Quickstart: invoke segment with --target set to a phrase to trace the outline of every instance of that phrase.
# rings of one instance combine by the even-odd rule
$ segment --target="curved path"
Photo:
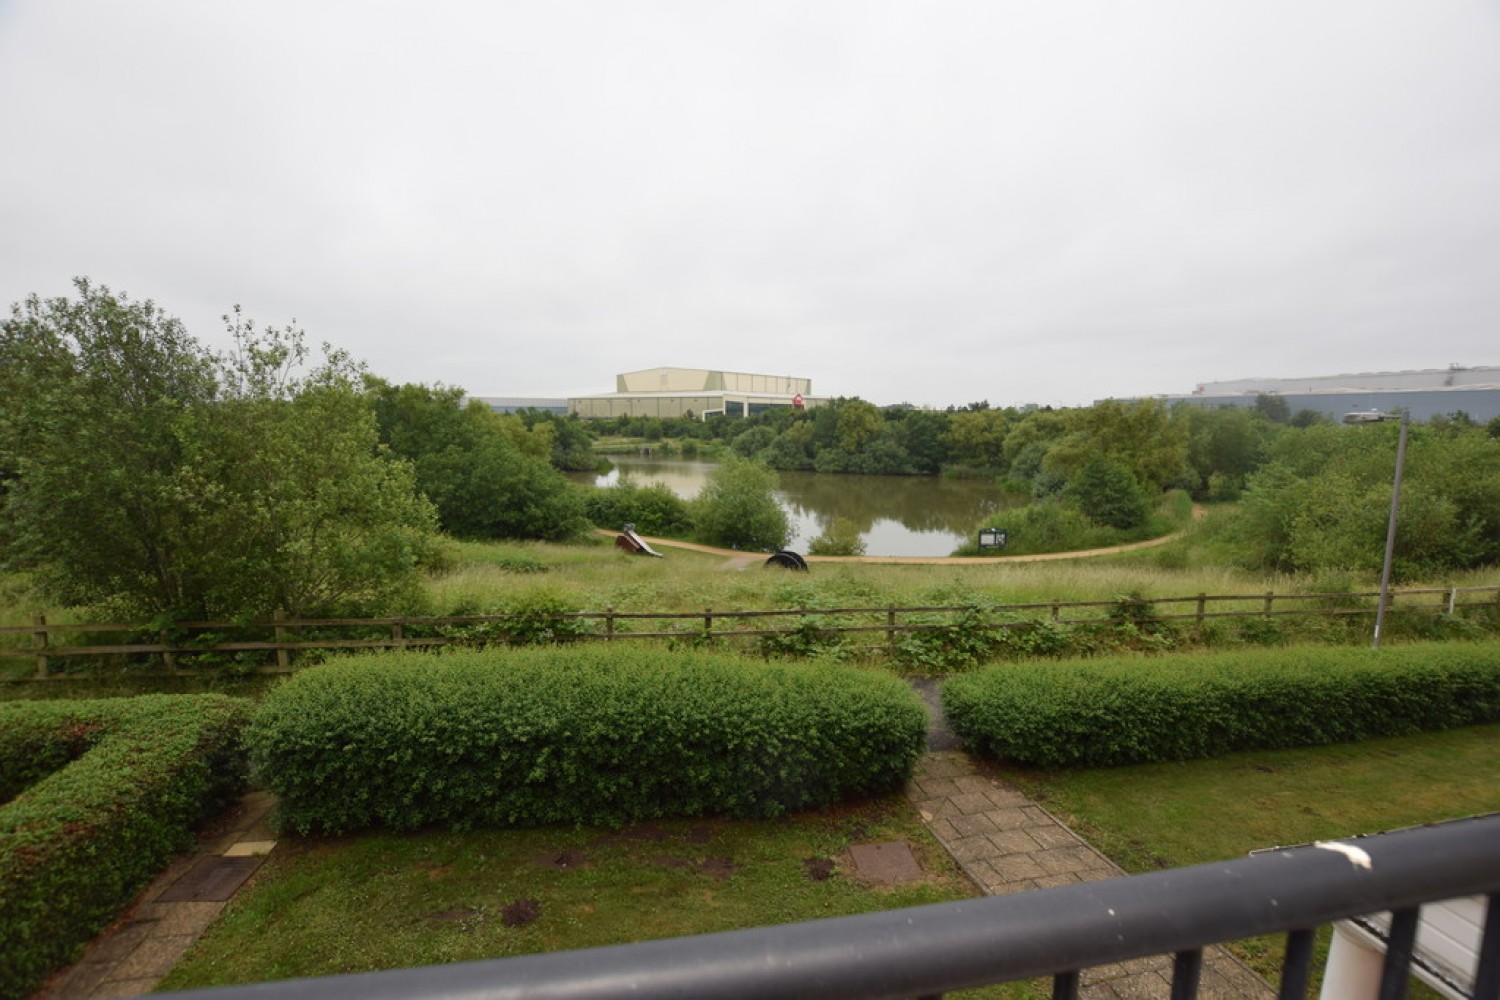
[[[1038,562],[1093,557],[1130,552],[1164,545],[1185,535],[1186,531],[1179,531],[1157,538],[1135,543],[1093,549],[1006,556],[949,556],[927,557],[893,556],[842,556],[804,555],[807,563],[862,563],[940,565],[977,565]],[[654,548],[668,547],[722,556],[736,566],[745,566],[770,555],[770,553],[752,553],[666,538],[640,535],[642,539]],[[1197,520],[1204,516],[1205,509],[1194,503],[1192,510],[1192,519]],[[596,528],[599,533],[614,537],[618,532]]]

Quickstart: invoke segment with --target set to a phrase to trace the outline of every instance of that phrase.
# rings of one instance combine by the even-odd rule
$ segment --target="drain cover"
[[[851,857],[860,875],[871,883],[889,885],[923,880],[924,874],[915,859],[907,842],[898,841],[873,844],[855,845],[849,848]]]
[[[207,857],[200,860],[156,899],[160,902],[226,902],[240,886],[264,862],[264,857]]]

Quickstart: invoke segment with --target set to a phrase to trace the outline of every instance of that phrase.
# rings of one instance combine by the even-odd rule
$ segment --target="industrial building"
[[[466,397],[466,402],[475,401],[482,403],[499,413],[506,414],[514,413],[520,410],[535,410],[561,416],[568,413],[568,402],[565,398],[539,397]]]
[[[622,416],[642,416],[662,418],[692,417],[702,419],[719,413],[732,417],[746,417],[774,407],[810,408],[823,401],[811,396],[811,379],[797,377],[669,367],[661,367],[617,375],[615,392],[568,398],[568,411],[586,419],[598,419]]]
[[[1166,402],[1208,406],[1254,406],[1259,395],[1271,395],[1285,400],[1289,412],[1312,411],[1338,419],[1351,412],[1407,410],[1417,422],[1461,412],[1480,423],[1500,417],[1500,367],[1471,367],[1455,365],[1445,369],[1347,374],[1305,378],[1251,379],[1201,384],[1189,395],[1160,397]]]

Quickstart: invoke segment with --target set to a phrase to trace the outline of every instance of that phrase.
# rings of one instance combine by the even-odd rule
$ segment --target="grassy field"
[[[1128,594],[1148,600],[1197,595],[1247,595],[1243,601],[1215,604],[1214,610],[1258,611],[1262,594],[1373,592],[1377,581],[1345,576],[1316,579],[1248,573],[1215,562],[1212,538],[1193,533],[1180,541],[1142,552],[1052,562],[977,564],[957,560],[943,565],[816,563],[808,574],[734,562],[715,555],[673,548],[658,560],[618,552],[604,536],[575,544],[446,542],[444,564],[429,574],[423,606],[410,610],[427,615],[490,613],[523,604],[581,610],[682,612],[822,608],[1044,603],[1055,600],[1107,602]],[[1210,620],[1203,629],[1177,628],[1174,640],[1154,648],[1307,642],[1351,644],[1367,641],[1371,619],[1369,614],[1339,619]],[[52,622],[88,621],[88,614],[74,609],[48,607],[32,592],[23,576],[0,577],[0,625],[23,626],[41,612]],[[1397,611],[1386,624],[1391,642],[1407,637],[1438,638],[1472,626],[1463,622],[1435,623],[1431,613],[1408,620]],[[125,679],[142,669],[108,662],[95,679],[104,684],[119,682],[117,691],[192,688],[175,681]],[[71,696],[62,686],[0,684],[0,698]],[[1431,587],[1500,585],[1500,576],[1491,571],[1411,584]],[[32,675],[36,661],[24,655],[0,656],[0,681]],[[0,635],[0,651],[28,649],[30,636],[24,632]],[[1493,611],[1468,619],[1493,633],[1500,619]],[[1163,606],[1162,611],[1190,612],[1192,605]],[[1102,608],[1084,614],[1104,615]]]

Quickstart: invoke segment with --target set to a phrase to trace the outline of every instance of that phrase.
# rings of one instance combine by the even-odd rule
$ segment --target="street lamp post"
[[[1405,453],[1409,426],[1409,412],[1403,409],[1399,416],[1400,424],[1392,496],[1389,514],[1377,609],[1371,648],[1379,649],[1386,609],[1389,601],[1389,588],[1397,523]],[[1396,419],[1395,415],[1375,412],[1345,414],[1344,423],[1360,423]]]

